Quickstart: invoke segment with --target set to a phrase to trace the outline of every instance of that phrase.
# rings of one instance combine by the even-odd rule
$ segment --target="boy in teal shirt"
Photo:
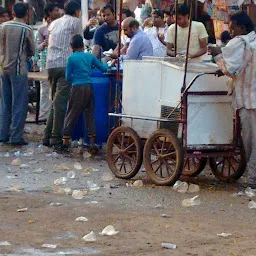
[[[84,50],[83,38],[79,34],[73,36],[71,41],[71,45],[73,53],[68,59],[66,69],[66,80],[72,83],[72,85],[68,107],[67,114],[64,122],[63,141],[63,147],[65,148],[69,147],[70,143],[70,137],[75,126],[82,112],[84,112],[85,117],[86,121],[86,127],[89,139],[90,139],[90,153],[97,153],[97,148],[95,144],[95,130],[94,107],[94,96],[93,92],[91,76],[92,65],[104,72],[107,71],[108,67],[107,64],[103,65],[95,56],[89,53],[85,53]]]

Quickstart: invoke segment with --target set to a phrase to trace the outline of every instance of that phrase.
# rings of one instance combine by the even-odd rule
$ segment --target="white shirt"
[[[236,109],[244,108],[249,109],[256,109],[256,34],[253,30],[252,32],[246,35],[240,36],[234,38],[228,43],[226,47],[222,48],[222,54],[215,57],[216,62],[219,67],[224,71],[222,72],[227,72],[233,75],[233,104]]]
[[[156,27],[153,27],[149,28],[144,30],[144,31],[148,36],[152,44],[153,48],[153,52],[155,57],[165,57],[167,54],[167,47],[159,40],[158,36],[159,30],[158,31]],[[164,27],[163,29],[164,35],[164,39],[166,39],[167,35],[168,27]]]
[[[72,36],[76,34],[81,34],[82,30],[81,22],[78,18],[68,15],[64,15],[64,16],[52,22],[48,28],[49,32],[49,38],[48,51],[46,68],[48,69],[55,68],[66,67],[67,58],[72,54],[70,43]]]
[[[208,34],[205,27],[203,23],[199,22],[192,21],[191,34],[190,39],[190,43],[189,54],[192,55],[197,54],[200,50],[200,40],[206,38],[208,38]],[[186,54],[187,45],[189,28],[190,27],[182,28],[179,25],[177,28],[177,53],[180,54]],[[175,43],[175,24],[172,24],[169,28],[167,34],[166,42],[174,45]]]

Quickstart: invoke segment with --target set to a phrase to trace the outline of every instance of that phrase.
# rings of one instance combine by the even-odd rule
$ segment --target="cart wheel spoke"
[[[127,144],[130,145],[124,149],[124,152],[128,151],[129,149],[135,145],[135,143],[134,141],[131,145]],[[130,137],[129,136],[129,138],[130,138]],[[129,142],[128,141],[128,143],[129,143]],[[136,152],[136,151],[135,150],[135,152]]]
[[[161,167],[162,165],[162,163],[161,161],[158,167],[155,171],[156,174]]]
[[[164,154],[164,148],[166,140],[166,137],[164,137],[164,139],[162,143],[161,152],[161,154]]]
[[[169,158],[175,156],[176,156],[176,152],[173,152],[166,154],[161,157],[165,158]]]
[[[125,158],[122,158],[122,162],[121,166],[119,170],[121,173],[125,160]]]
[[[156,154],[159,155],[160,154],[157,148],[156,144],[153,145],[153,146]]]
[[[118,154],[118,156],[114,159],[114,163],[116,163],[120,157],[120,154]]]
[[[151,165],[153,165],[159,161],[159,159],[157,159],[153,161],[152,160]]]

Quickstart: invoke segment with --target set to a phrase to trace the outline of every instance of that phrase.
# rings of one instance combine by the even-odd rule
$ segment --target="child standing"
[[[95,130],[94,107],[94,97],[91,78],[91,71],[92,65],[104,72],[106,71],[108,67],[107,64],[103,65],[95,56],[89,53],[85,53],[84,50],[83,38],[79,34],[73,36],[71,40],[71,45],[73,53],[68,59],[66,69],[66,80],[72,83],[70,98],[68,105],[67,115],[64,122],[63,143],[63,147],[65,148],[69,147],[70,141],[70,137],[75,126],[78,120],[81,113],[84,112],[85,117],[86,121],[86,127],[89,139],[90,139],[90,153],[97,153],[97,148],[95,144]]]

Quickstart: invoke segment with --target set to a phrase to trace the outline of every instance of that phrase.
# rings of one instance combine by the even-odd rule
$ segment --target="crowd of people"
[[[43,141],[44,145],[60,148],[69,147],[71,133],[80,115],[83,111],[86,117],[87,131],[90,138],[90,151],[98,152],[95,144],[94,97],[91,85],[91,68],[95,66],[105,72],[108,67],[107,62],[113,65],[118,57],[119,49],[121,54],[120,60],[141,60],[143,56],[169,57],[186,56],[190,19],[190,11],[187,5],[180,5],[176,13],[154,9],[149,17],[141,24],[135,19],[135,14],[128,9],[123,9],[121,13],[121,41],[119,45],[119,22],[111,5],[107,5],[97,12],[96,16],[90,18],[85,28],[81,27],[81,5],[75,1],[69,1],[64,8],[64,15],[61,15],[59,7],[56,3],[48,3],[44,9],[44,23],[40,27],[34,38],[33,30],[27,23],[29,16],[29,5],[22,2],[15,3],[13,9],[14,18],[12,21],[10,13],[1,7],[0,14],[1,30],[0,34],[1,58],[1,75],[0,142],[15,145],[24,145],[28,143],[22,136],[26,119],[28,102],[27,77],[26,61],[33,56],[33,60],[39,67],[41,71],[48,71],[48,82],[41,82],[41,100],[40,117],[47,119]],[[232,36],[226,31],[221,35],[223,43],[222,48],[216,47],[210,47],[210,52],[223,73],[231,77],[234,94],[234,102],[241,118],[243,139],[247,156],[250,177],[249,181],[252,186],[256,185],[256,175],[254,170],[256,166],[256,138],[255,125],[256,93],[255,58],[256,36],[252,22],[246,13],[240,12],[231,16],[230,29]],[[208,53],[209,34],[203,23],[192,20],[189,52],[187,56],[195,61],[202,61]],[[92,49],[90,54],[84,52],[84,39],[91,40]],[[175,40],[176,22],[177,20],[177,41]]]

